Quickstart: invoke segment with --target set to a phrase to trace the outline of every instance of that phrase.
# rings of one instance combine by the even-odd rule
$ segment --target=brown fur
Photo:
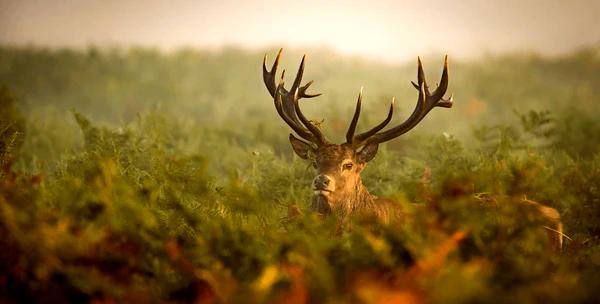
[[[368,189],[363,185],[360,174],[366,165],[361,154],[348,145],[327,145],[316,150],[313,164],[317,172],[317,176],[325,175],[331,177],[332,181],[335,185],[335,190],[326,194],[313,194],[310,209],[314,211],[325,215],[333,214],[341,218],[344,218],[352,214],[358,214],[375,217],[385,222],[402,219],[404,216],[396,202],[388,199],[379,198],[369,193]],[[352,164],[351,170],[343,166],[348,164]]]

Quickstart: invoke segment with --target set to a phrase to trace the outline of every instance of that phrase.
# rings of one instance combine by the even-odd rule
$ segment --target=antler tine
[[[298,103],[299,99],[304,98],[313,98],[321,94],[306,94],[307,90],[313,82],[311,81],[303,86],[301,86],[306,56],[303,56],[290,91],[286,90],[284,86],[284,81],[285,69],[282,73],[279,85],[275,85],[275,79],[280,58],[282,53],[282,49],[280,49],[276,58],[270,71],[267,68],[267,56],[265,55],[263,62],[263,80],[269,92],[274,99],[274,103],[277,111],[281,118],[301,137],[318,145],[327,143],[321,131],[306,118],[300,110]]]
[[[279,115],[298,135],[303,138],[312,142],[314,142],[314,136],[309,132],[298,124],[291,118],[287,116],[283,109],[282,104],[282,96],[281,91],[283,88],[283,80],[276,89],[275,94],[274,101],[275,107]]]
[[[361,103],[363,91],[363,87],[361,87],[358,97],[354,115],[352,119],[346,134],[346,137],[347,143],[352,144],[355,132],[359,117],[360,117],[361,107]]]
[[[427,85],[425,77],[425,75],[420,57],[418,55],[418,81],[419,85],[423,84],[425,85],[425,89],[427,89]]]
[[[282,53],[282,49],[280,49],[278,53],[272,66],[270,72],[267,68],[267,54],[265,54],[263,61],[263,79],[266,86],[271,96],[275,99],[275,94],[277,87],[276,81],[275,80],[280,57]],[[282,76],[283,78],[283,73]]]
[[[425,82],[425,90],[430,99],[436,101],[436,106],[448,108],[452,107],[453,98],[453,94],[447,99],[443,98],[448,86],[448,57],[449,56],[445,55],[443,72],[438,86],[435,91],[431,94],[429,94],[427,86]],[[411,81],[414,87],[418,90],[420,90],[420,78],[423,74],[423,81],[425,81],[420,59],[419,57],[419,68],[418,73],[419,81],[419,85],[418,85]],[[441,100],[441,102],[437,101]]]
[[[439,85],[438,86],[431,96],[432,101],[433,100],[441,100],[444,102],[439,103],[439,106],[444,107],[450,108],[452,105],[452,94],[451,96],[448,100],[444,100],[443,97],[446,92],[448,85],[448,57],[446,54],[444,61],[444,66],[442,74]]]
[[[419,96],[417,103],[413,112],[404,122],[397,126],[384,132],[375,134],[365,140],[365,144],[368,143],[381,143],[392,139],[405,133],[417,124],[424,115],[425,110],[426,98],[426,94],[424,85],[421,85]]]
[[[308,94],[307,95],[306,90],[315,82],[311,80],[303,86],[300,86],[302,79],[303,76],[306,57],[306,55],[303,55],[302,59],[300,64],[294,81],[292,87],[291,87],[289,92],[291,93],[295,92],[296,89],[298,89],[298,94],[299,98],[311,98],[316,97],[321,95],[320,93],[314,94]]]
[[[299,89],[302,79],[304,71],[304,67],[305,63],[306,55],[303,55],[302,59],[300,64],[295,78],[291,88],[289,92],[295,94],[295,92]]]
[[[315,97],[321,94],[311,95],[306,94],[306,91],[312,83],[312,81],[301,87],[300,86],[304,70],[306,55],[304,55],[302,59],[300,64],[290,91],[285,90],[285,88],[281,88],[285,98],[283,100],[283,110],[296,124],[300,124],[300,121],[298,120],[299,112],[296,106],[300,98],[310,98]],[[311,127],[303,123],[310,131]]]
[[[282,91],[285,97],[287,97],[283,99],[283,109],[285,113],[297,123],[299,124],[297,112],[295,105],[299,99],[304,98],[309,98],[316,97],[322,94],[313,94],[315,95],[306,94],[306,91],[313,81],[308,82],[307,84],[301,87],[300,86],[303,77],[306,55],[304,55],[302,59],[300,64],[290,91],[285,90],[282,86]],[[283,79],[283,73],[282,76]]]
[[[418,58],[418,66],[417,77],[418,84],[412,83],[419,91],[419,96],[413,113],[401,124],[386,131],[379,133],[369,131],[369,132],[360,135],[362,140],[359,144],[364,145],[371,143],[381,143],[390,140],[407,132],[417,125],[434,107],[443,107],[448,108],[452,107],[452,96],[448,99],[442,99],[448,87],[448,61],[446,55],[440,84],[432,94],[429,93],[422,65],[420,58]]]
[[[422,64],[420,57],[418,57],[418,69],[417,74],[418,84],[415,84],[412,80],[411,82],[416,89],[419,90],[420,90],[421,84],[424,84],[425,86],[425,92],[429,95],[427,82],[426,81],[425,74],[423,69]]]
[[[314,137],[317,141],[316,143],[320,145],[326,143],[326,141],[320,129],[318,128],[314,125],[305,117],[300,108],[299,105],[298,98],[299,100],[298,93],[298,87],[294,92],[294,105],[296,113],[301,122],[303,123],[314,136]]]
[[[389,110],[386,119],[372,129],[362,133],[355,136],[355,141],[358,145],[366,139],[372,136],[381,130],[386,126],[388,125],[391,120],[393,116],[393,112],[395,101],[395,97],[393,97],[391,102]]]
[[[313,98],[322,95],[321,93],[312,94],[308,94],[307,95],[306,90],[315,82],[312,80],[303,86],[299,88],[299,96],[302,98]]]

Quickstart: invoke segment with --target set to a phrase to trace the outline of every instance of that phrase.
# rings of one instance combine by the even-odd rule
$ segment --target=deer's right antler
[[[267,68],[267,55],[265,55],[263,62],[263,80],[270,94],[273,98],[276,109],[281,118],[301,137],[319,146],[328,143],[320,129],[304,116],[299,107],[299,100],[302,98],[312,98],[322,94],[308,94],[306,91],[314,81],[310,81],[303,86],[300,86],[304,70],[305,56],[303,57],[294,81],[289,91],[284,88],[284,81],[285,69],[282,74],[278,85],[275,80],[282,50],[281,48],[269,72]]]
[[[413,128],[435,107],[451,108],[453,100],[452,94],[447,100],[443,98],[448,86],[448,60],[446,55],[443,70],[439,85],[433,93],[430,93],[426,81],[420,58],[418,58],[418,69],[417,74],[418,80],[418,84],[412,82],[413,86],[419,91],[419,94],[416,106],[412,114],[403,123],[383,132],[377,133],[381,130],[390,122],[393,114],[394,99],[393,98],[387,118],[383,122],[371,129],[363,133],[354,136],[354,134],[360,113],[362,93],[362,88],[359,95],[354,116],[349,127],[346,137],[347,143],[357,147],[369,144],[378,144],[395,138],[407,132]]]

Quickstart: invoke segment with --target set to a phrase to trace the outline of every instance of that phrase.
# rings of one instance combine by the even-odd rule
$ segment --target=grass
[[[450,84],[457,100],[455,108],[434,110],[416,130],[384,146],[363,174],[364,183],[377,195],[396,198],[408,210],[417,202],[428,204],[409,225],[385,225],[357,217],[349,229],[337,233],[335,219],[322,219],[307,211],[312,168],[291,154],[285,125],[278,118],[260,79],[261,54],[233,49],[214,52],[183,50],[167,55],[148,49],[114,50],[90,49],[86,51],[25,49],[5,47],[0,49],[1,117],[0,244],[4,249],[0,255],[0,300],[8,302],[82,302],[93,301],[144,302],[361,302],[404,301],[444,303],[479,302],[555,303],[590,302],[598,298],[600,255],[600,153],[600,123],[597,119],[600,61],[598,50],[589,49],[550,60],[530,55],[509,55],[451,64]],[[315,90],[327,94],[305,106],[311,117],[325,117],[325,129],[330,137],[342,139],[358,87],[365,85],[365,114],[358,127],[363,129],[383,118],[392,93],[402,100],[399,116],[406,116],[417,96],[409,81],[414,79],[414,64],[392,66],[349,58],[318,50],[311,54],[306,77],[316,79]],[[525,197],[559,209],[569,239],[560,253],[548,252],[546,235],[538,219],[515,203]],[[431,83],[441,68],[439,56],[424,59]],[[293,70],[298,53],[292,50],[282,65]]]

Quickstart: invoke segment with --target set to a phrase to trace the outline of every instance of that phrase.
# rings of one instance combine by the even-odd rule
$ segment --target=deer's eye
[[[351,163],[347,163],[343,165],[343,169],[346,170],[351,170],[353,168],[353,164]]]

